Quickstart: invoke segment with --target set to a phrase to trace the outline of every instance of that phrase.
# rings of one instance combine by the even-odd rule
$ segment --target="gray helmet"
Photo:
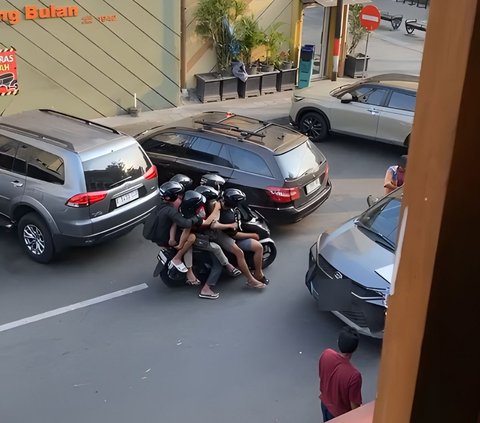
[[[216,200],[219,198],[219,192],[214,188],[210,186],[206,185],[201,185],[196,188],[195,187],[195,191],[201,194],[205,197],[207,201]]]
[[[226,182],[224,178],[217,174],[211,173],[213,174],[206,174],[201,177],[200,184],[203,185],[210,186],[214,188],[218,191],[220,192],[222,187],[225,183]]]

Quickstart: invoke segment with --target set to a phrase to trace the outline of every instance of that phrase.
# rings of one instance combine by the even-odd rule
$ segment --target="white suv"
[[[386,74],[363,79],[348,85],[338,86],[332,90],[332,84],[327,81],[318,83],[312,87],[297,90],[293,93],[290,114],[290,122],[316,142],[326,138],[329,132],[345,134],[408,147],[414,114],[419,76],[398,74]]]

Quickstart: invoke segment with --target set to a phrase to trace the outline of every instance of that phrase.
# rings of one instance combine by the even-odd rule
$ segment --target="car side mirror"
[[[353,99],[352,95],[349,93],[345,93],[340,97],[341,103],[350,103]]]
[[[367,203],[369,207],[373,206],[375,204],[379,201],[379,198],[372,195],[368,195],[367,199]]]

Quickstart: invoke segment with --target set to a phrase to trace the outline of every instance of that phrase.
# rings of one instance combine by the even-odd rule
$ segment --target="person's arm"
[[[210,228],[220,230],[237,229],[237,224],[236,222],[228,224],[224,224],[220,223],[217,221],[213,221]]]
[[[203,221],[203,225],[208,226],[210,226],[213,222],[214,221],[218,220],[220,213],[221,204],[217,201],[214,206],[214,209],[210,215]]]
[[[247,239],[254,239],[258,241],[259,241],[259,235],[256,233],[250,233],[238,232],[233,238],[238,240]]]
[[[192,218],[184,218],[180,212],[171,207],[171,208],[168,209],[168,216],[171,220],[173,223],[177,224],[178,227],[183,228],[191,228],[194,224],[203,222],[202,221],[202,219],[197,216],[195,216]]]
[[[349,398],[350,406],[352,410],[361,406],[362,402],[361,390],[362,384],[362,378],[360,374],[361,373],[359,373],[354,376],[350,382],[349,389]]]

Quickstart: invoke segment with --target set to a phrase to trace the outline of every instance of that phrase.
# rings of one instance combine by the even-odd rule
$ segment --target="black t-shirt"
[[[219,223],[226,224],[236,223],[236,216],[234,210],[235,209],[226,209],[222,208],[220,212]],[[234,236],[237,232],[238,231],[233,229],[229,229],[224,231],[226,233],[231,236]]]

